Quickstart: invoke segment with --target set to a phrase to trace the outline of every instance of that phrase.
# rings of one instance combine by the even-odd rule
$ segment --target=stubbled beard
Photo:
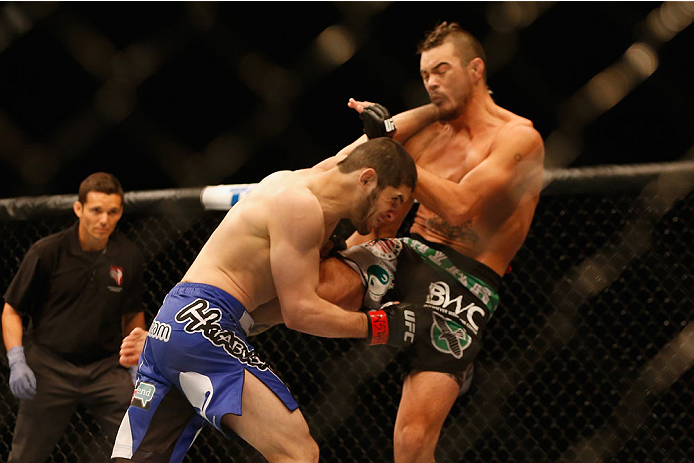
[[[452,106],[446,110],[442,110],[440,106],[437,106],[439,113],[439,121],[450,121],[455,119],[460,116],[463,110],[467,105],[470,99],[470,95],[466,95],[457,105]]]
[[[458,115],[459,114],[458,107],[454,107],[447,111],[443,111],[439,110],[439,120],[444,121],[450,121],[455,119]]]
[[[368,235],[371,231],[367,223],[372,207],[376,200],[380,192],[377,187],[369,196],[365,198],[359,209],[358,219],[358,223],[352,222],[355,227],[357,231],[360,235]]]

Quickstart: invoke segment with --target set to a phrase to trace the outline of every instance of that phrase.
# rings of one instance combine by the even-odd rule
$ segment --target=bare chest
[[[441,135],[413,141],[412,145],[406,146],[419,166],[430,172],[434,173],[440,177],[453,181],[458,182],[469,172],[489,155],[491,147],[491,138],[477,137],[473,139],[467,136],[458,135],[454,137],[440,136]]]

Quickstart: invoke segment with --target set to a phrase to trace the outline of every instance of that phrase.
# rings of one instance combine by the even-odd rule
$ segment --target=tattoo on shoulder
[[[476,231],[472,228],[472,220],[471,220],[460,226],[452,226],[439,217],[434,217],[427,220],[427,227],[447,238],[454,240],[476,244],[479,242],[479,236]]]

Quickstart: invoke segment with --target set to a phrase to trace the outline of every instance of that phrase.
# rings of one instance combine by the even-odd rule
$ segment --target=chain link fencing
[[[692,297],[694,250],[694,198],[691,174],[673,191],[672,182],[660,174],[634,189],[629,181],[605,182],[602,188],[568,179],[556,178],[542,195],[529,235],[504,278],[499,309],[489,323],[470,392],[457,400],[443,427],[437,451],[437,462],[533,461],[684,462],[694,455],[694,422],[690,411],[694,392],[694,345]],[[278,326],[250,340],[295,394],[321,451],[321,462],[392,462],[392,436],[403,376],[409,371],[405,354],[384,348],[366,348],[360,341],[312,337]],[[166,293],[180,279],[225,212],[169,208],[134,211],[127,209],[118,227],[141,247],[145,255],[146,313],[150,323]],[[38,239],[71,225],[75,219],[66,212],[0,221],[0,286],[5,290],[29,246]],[[50,458],[50,462],[107,461],[111,450],[87,410],[80,406]],[[208,425],[198,437],[186,457],[187,462],[264,461],[256,451],[240,439],[227,440]],[[7,459],[18,404],[8,388],[9,370],[5,359],[0,368],[0,460]]]

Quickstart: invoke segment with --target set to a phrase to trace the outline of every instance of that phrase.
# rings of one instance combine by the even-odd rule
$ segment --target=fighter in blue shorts
[[[254,309],[273,300],[278,301],[286,327],[315,336],[365,338],[372,344],[383,343],[399,347],[410,345],[432,325],[431,313],[403,303],[367,314],[347,311],[318,296],[320,252],[331,233],[342,219],[348,219],[364,235],[411,198],[417,180],[415,163],[400,144],[387,137],[367,141],[361,140],[310,169],[278,172],[266,177],[229,211],[176,287],[168,294],[151,327],[139,361],[138,382],[130,406],[121,424],[111,458],[142,462],[180,462],[206,421],[228,436],[230,430],[257,449],[269,461],[318,461],[319,450],[290,391],[246,341]],[[424,121],[431,115],[426,109]]]
[[[226,414],[242,415],[242,390],[246,371],[251,373],[276,394],[291,412],[299,407],[287,387],[246,341],[245,337],[253,322],[245,309],[233,296],[214,286],[196,283],[178,283],[167,296],[151,326],[139,364],[137,386],[114,446],[114,456],[126,457],[134,461],[182,461],[194,438],[206,422],[223,432],[221,418]]]

